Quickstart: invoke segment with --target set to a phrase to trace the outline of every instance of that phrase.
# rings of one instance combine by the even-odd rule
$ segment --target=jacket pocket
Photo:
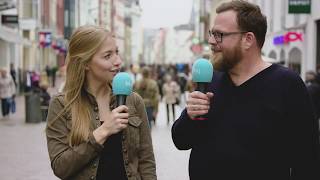
[[[129,148],[136,151],[137,150],[139,149],[140,145],[140,126],[142,122],[142,121],[139,117],[135,116],[131,116],[133,117],[129,117],[129,124],[128,128],[129,132],[128,134],[129,138]]]

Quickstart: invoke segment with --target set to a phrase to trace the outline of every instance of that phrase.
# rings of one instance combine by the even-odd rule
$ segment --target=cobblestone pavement
[[[53,174],[51,169],[46,146],[45,131],[45,122],[37,123],[25,123],[25,104],[23,95],[16,97],[17,107],[17,112],[8,119],[0,118],[0,180],[58,180]],[[166,112],[164,103],[160,103],[160,107],[156,125],[152,129],[152,135],[157,167],[158,180],[188,180],[188,163],[189,151],[179,151],[175,148],[171,139],[171,129],[172,121],[168,126],[166,122]],[[177,117],[181,111],[181,108],[177,107]],[[56,89],[51,89],[49,93],[54,93]]]

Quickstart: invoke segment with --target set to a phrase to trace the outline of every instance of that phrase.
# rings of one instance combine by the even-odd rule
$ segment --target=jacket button
[[[131,177],[132,176],[131,172],[128,172],[128,177]]]
[[[99,116],[97,114],[96,119],[97,120],[99,120]]]
[[[94,108],[95,113],[96,112],[98,111],[98,107],[96,105]]]
[[[126,161],[125,159],[125,164],[128,165],[129,164],[127,159]]]
[[[123,152],[126,153],[127,151],[126,147],[125,149],[124,147]]]
[[[94,162],[93,167],[97,167],[97,163],[95,163]]]
[[[91,175],[90,180],[94,180],[95,178],[96,177],[92,176]]]

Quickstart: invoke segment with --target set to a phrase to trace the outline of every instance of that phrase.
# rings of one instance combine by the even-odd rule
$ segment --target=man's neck
[[[264,61],[262,59],[260,55],[255,55],[257,56],[246,57],[242,58],[240,62],[233,68],[228,72],[230,76],[230,77],[235,85],[238,86],[242,84],[260,72],[270,66],[271,66],[271,64]]]

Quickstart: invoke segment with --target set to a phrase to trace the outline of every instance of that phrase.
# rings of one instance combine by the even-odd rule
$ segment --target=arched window
[[[301,69],[302,54],[301,50],[296,47],[295,47],[291,49],[289,53],[289,68],[290,68],[299,73],[300,75]]]
[[[277,56],[275,51],[273,50],[269,53],[268,57],[275,59],[277,59]]]
[[[285,64],[285,53],[283,49],[281,49],[280,54],[280,64]]]

